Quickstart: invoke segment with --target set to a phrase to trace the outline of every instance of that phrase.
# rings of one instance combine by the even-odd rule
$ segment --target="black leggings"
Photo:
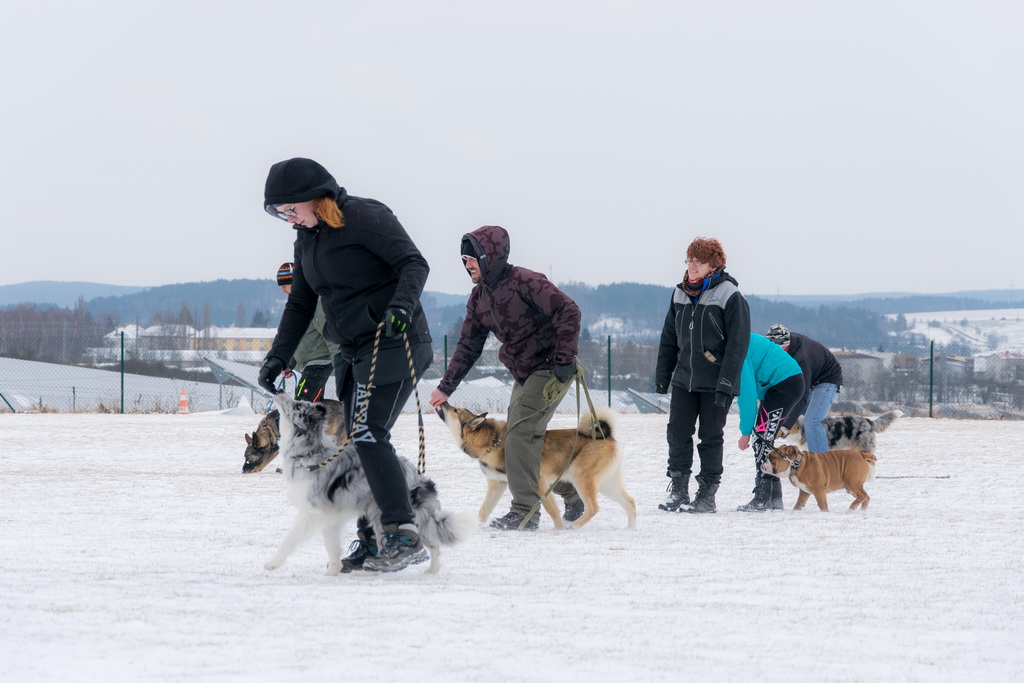
[[[381,511],[381,525],[413,523],[414,519],[409,493],[409,488],[402,466],[390,441],[390,431],[413,390],[413,384],[411,378],[388,384],[372,387],[365,415],[356,423],[364,402],[366,385],[356,381],[348,367],[339,395],[345,404],[348,429],[354,443],[374,499]],[[357,525],[364,530],[370,523],[361,517]]]
[[[758,407],[753,436],[753,446],[757,471],[761,471],[761,466],[765,461],[772,447],[779,428],[789,414],[804,396],[804,382],[802,374],[797,374],[770,387]]]

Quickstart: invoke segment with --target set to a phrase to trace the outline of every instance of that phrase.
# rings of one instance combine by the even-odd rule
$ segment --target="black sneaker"
[[[378,551],[375,555],[366,557],[363,564],[364,569],[370,571],[390,572],[402,570],[411,564],[417,564],[429,560],[429,555],[421,543],[418,533],[414,530],[393,525],[383,527],[383,537]]]
[[[362,570],[365,560],[370,557],[377,555],[378,551],[376,544],[365,541],[361,538],[352,542],[349,548],[349,555],[342,559],[341,573],[349,573],[355,570]]]
[[[566,502],[563,517],[563,521],[570,523],[575,521],[581,517],[585,510],[585,505],[581,499],[578,499],[573,502]]]
[[[533,531],[537,530],[539,525],[537,520],[538,516],[536,513],[524,526],[522,523],[525,517],[524,513],[512,510],[503,517],[493,519],[489,527],[501,530],[513,531],[521,529],[525,531]]]

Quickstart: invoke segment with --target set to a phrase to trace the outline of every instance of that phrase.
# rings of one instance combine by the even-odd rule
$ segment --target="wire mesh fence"
[[[145,346],[134,345],[123,337],[111,343],[94,336],[81,340],[65,325],[47,334],[36,330],[27,335],[14,329],[0,329],[0,411],[104,412],[174,412],[180,410],[183,388],[189,412],[236,409],[240,406],[264,411],[269,397],[256,387],[255,379],[265,350],[203,348],[195,342],[147,340]],[[917,416],[1024,419],[1024,356],[1004,353],[972,356],[950,355],[934,344],[924,346],[894,342],[884,348],[869,349],[854,341],[832,349],[843,367],[844,383],[833,413],[874,414],[896,407]],[[581,341],[578,358],[595,404],[607,405],[620,412],[668,412],[668,397],[653,392],[658,345],[609,338]],[[498,344],[491,338],[482,355],[453,396],[452,402],[478,412],[504,413],[513,381],[498,359]],[[454,349],[454,341],[446,337],[435,343],[435,360],[419,382],[421,407],[439,380]],[[571,390],[558,410],[575,412],[576,396]],[[334,398],[333,380],[326,395]],[[415,411],[413,398],[405,410]]]

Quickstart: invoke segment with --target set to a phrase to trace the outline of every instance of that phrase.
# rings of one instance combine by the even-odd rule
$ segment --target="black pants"
[[[786,379],[768,389],[758,408],[754,429],[753,447],[757,472],[765,461],[772,447],[779,428],[804,395],[804,382],[802,373]]]
[[[381,525],[413,523],[414,519],[407,482],[399,459],[390,441],[390,431],[413,390],[412,377],[385,384],[372,386],[365,415],[360,416],[366,394],[366,385],[355,378],[352,367],[346,363],[335,363],[336,371],[345,375],[338,378],[339,396],[345,405],[347,424],[375,501],[382,512]],[[362,529],[368,528],[369,522],[361,517],[357,524]]]
[[[723,470],[723,453],[724,429],[730,406],[721,407],[714,404],[715,394],[706,392],[692,392],[687,389],[673,386],[672,390],[667,437],[669,447],[668,476],[691,475],[692,468],[695,431],[699,440],[697,447],[701,467],[700,474],[712,476],[722,475]]]

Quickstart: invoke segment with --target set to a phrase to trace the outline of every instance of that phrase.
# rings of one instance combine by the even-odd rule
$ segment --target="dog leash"
[[[416,400],[419,425],[419,452],[417,468],[418,474],[423,475],[425,471],[425,441],[424,428],[416,375],[409,341],[407,333],[402,332],[405,344]],[[367,411],[374,380],[379,350],[379,343],[384,324],[383,320],[377,326],[371,358],[370,370],[365,392],[357,415],[353,423],[353,427],[361,423]],[[333,462],[353,440],[353,434],[351,429],[347,429],[349,433],[346,439],[330,457],[315,465],[306,466],[309,471],[315,471]]]

